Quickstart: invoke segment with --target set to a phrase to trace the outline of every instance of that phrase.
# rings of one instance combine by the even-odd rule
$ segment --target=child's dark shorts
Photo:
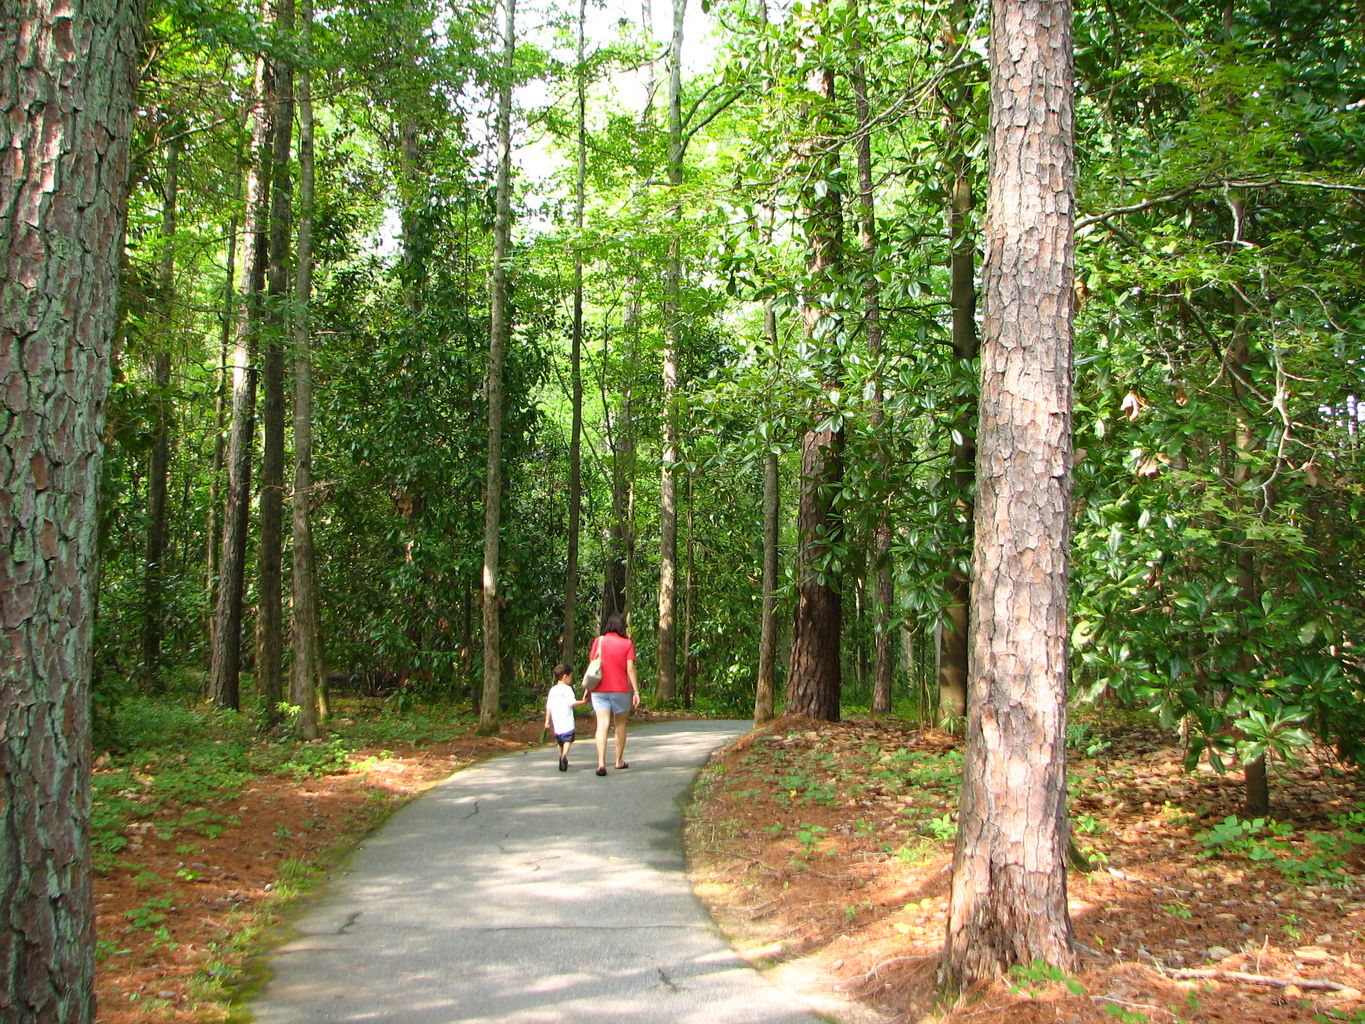
[[[563,733],[556,733],[555,736],[556,741],[561,744],[569,743],[574,741],[576,734],[576,730],[570,730]]]

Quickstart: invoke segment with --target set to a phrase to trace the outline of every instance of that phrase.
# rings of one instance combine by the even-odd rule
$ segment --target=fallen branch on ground
[[[1172,969],[1159,966],[1160,972],[1174,979],[1228,980],[1279,988],[1294,986],[1307,990],[1342,991],[1351,991],[1351,986],[1325,979],[1311,979],[1294,977],[1284,978],[1242,972],[1213,969]]]

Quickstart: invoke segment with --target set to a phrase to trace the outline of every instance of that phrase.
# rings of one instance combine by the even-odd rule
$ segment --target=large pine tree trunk
[[[157,297],[161,305],[161,335],[153,361],[153,381],[156,407],[148,472],[148,520],[144,586],[143,669],[150,687],[157,692],[164,691],[165,685],[161,670],[161,653],[164,628],[164,592],[166,544],[166,514],[170,458],[171,410],[171,347],[175,330],[174,303],[174,239],[177,227],[178,173],[184,139],[174,134],[165,146],[166,160],[163,185],[162,248]]]
[[[485,496],[484,553],[482,576],[483,687],[478,732],[484,735],[496,734],[499,727],[502,654],[500,621],[499,556],[500,513],[502,490],[502,443],[504,392],[503,366],[510,329],[507,261],[509,256],[511,219],[510,206],[512,73],[515,50],[515,0],[502,0],[504,8],[502,80],[499,87],[496,137],[498,155],[497,159],[493,265],[491,275],[490,349],[487,380],[488,438]]]
[[[134,92],[143,19],[141,2],[88,2],[76,8],[46,0],[13,0],[0,21],[0,111],[5,155],[0,167],[0,418],[0,814],[0,1019],[9,1024],[86,1024],[93,1019],[95,944],[89,837],[91,647],[97,560],[96,500],[99,486],[103,406],[109,383]]]
[[[323,670],[316,562],[311,515],[313,385],[312,376],[310,307],[313,276],[312,228],[314,215],[315,177],[314,134],[310,71],[307,58],[311,55],[313,0],[302,0],[299,6],[300,40],[305,59],[297,74],[299,193],[299,207],[293,336],[294,393],[293,398],[294,463],[292,506],[292,594],[290,702],[299,708],[296,730],[302,738],[315,739],[319,733],[317,693]]]
[[[265,702],[267,721],[278,722],[284,697],[283,592],[283,519],[285,472],[285,304],[291,289],[289,263],[292,193],[290,154],[293,125],[293,70],[291,57],[281,56],[274,59],[274,114],[271,165],[270,234],[267,291],[269,296],[262,347],[262,420],[264,444],[261,470],[256,638],[257,690]],[[294,30],[295,0],[275,0],[276,29],[287,38]]]
[[[677,511],[675,464],[679,459],[676,397],[678,386],[678,359],[681,340],[681,249],[682,209],[680,200],[675,200],[672,211],[673,222],[664,287],[663,318],[664,336],[662,410],[663,445],[660,490],[660,570],[658,612],[656,699],[664,705],[676,697]],[[667,170],[670,187],[676,191],[681,187],[684,150],[681,105],[681,59],[686,0],[674,0],[670,55],[669,108],[669,135]]]
[[[240,654],[256,399],[256,360],[268,251],[269,190],[273,117],[273,83],[268,60],[263,55],[257,59],[251,149],[247,174],[243,230],[244,286],[234,334],[231,357],[232,377],[226,460],[228,479],[226,488],[209,680],[209,694],[218,707],[237,709],[240,705]]]
[[[803,434],[796,562],[796,601],[787,689],[787,710],[830,721],[839,720],[842,683],[840,653],[842,626],[842,598],[838,581],[827,569],[828,555],[843,535],[835,497],[843,478],[843,429],[822,423],[833,411],[823,403],[813,411],[816,423]],[[823,278],[837,272],[841,262],[842,236],[842,205],[837,183],[837,157],[825,139],[816,138],[808,147],[811,186],[807,189],[809,270],[812,292]],[[826,390],[837,388],[842,377],[832,314],[811,294],[804,305],[805,333]],[[825,69],[813,73],[811,84],[819,103],[817,122],[826,120],[835,100],[833,71]]]
[[[1066,969],[1073,959],[1066,880],[1065,740],[1068,626],[1067,597],[1071,462],[1071,350],[1074,200],[1072,123],[1071,12],[1070,0],[1042,0],[1029,4],[992,0],[990,187],[985,227],[984,316],[974,558],[973,639],[962,791],[942,980],[951,987],[967,987],[997,977],[1011,965],[1039,960]]]

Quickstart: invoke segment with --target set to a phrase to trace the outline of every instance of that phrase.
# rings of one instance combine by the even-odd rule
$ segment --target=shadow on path
[[[589,742],[575,745],[577,760],[565,774],[557,771],[553,746],[500,757],[458,773],[404,809],[368,841],[294,926],[295,938],[270,957],[271,982],[248,1007],[258,1024],[294,1024],[306,1021],[424,1024],[483,1021],[505,1024],[622,1021],[662,1024],[811,1024],[817,1019],[736,957],[690,889],[684,874],[680,801],[711,750],[746,730],[748,722],[670,722],[633,729],[627,753],[632,768],[597,778]]]

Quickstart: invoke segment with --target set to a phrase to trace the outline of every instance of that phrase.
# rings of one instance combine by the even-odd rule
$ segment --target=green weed
[[[1016,965],[1007,970],[1007,980],[1012,994],[1024,994],[1031,999],[1036,999],[1049,984],[1056,983],[1063,984],[1073,995],[1084,995],[1086,990],[1079,980],[1060,969],[1038,959],[1027,965]]]

